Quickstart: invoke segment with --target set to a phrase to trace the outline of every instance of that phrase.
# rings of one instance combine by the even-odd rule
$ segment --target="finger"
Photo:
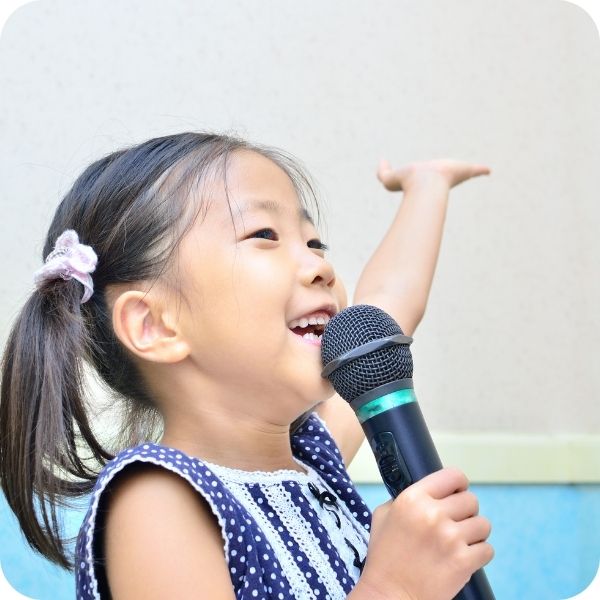
[[[382,159],[379,164],[377,172],[377,176],[380,181],[385,184],[385,183],[393,172],[389,161]]]
[[[466,555],[470,566],[470,570],[474,572],[489,563],[493,558],[495,553],[493,547],[488,542],[481,542],[468,546]]]
[[[475,515],[456,524],[459,529],[461,536],[469,546],[480,542],[484,542],[489,536],[491,532],[491,524],[488,519],[480,515]]]
[[[445,498],[453,493],[465,491],[468,487],[469,482],[465,474],[457,468],[445,468],[429,475],[417,483],[421,488],[433,498],[440,499]]]
[[[490,175],[491,171],[490,167],[480,164],[476,164],[478,165],[473,165],[472,170],[472,176],[486,175]]]
[[[372,512],[371,527],[371,531],[378,529],[380,524],[385,520],[393,502],[393,498],[375,508],[376,509]]]
[[[451,519],[458,522],[478,514],[479,504],[477,497],[471,491],[463,491],[451,495],[440,501],[443,510]]]
[[[398,191],[402,190],[401,180],[397,171],[392,168],[390,163],[383,158],[380,162],[377,173],[377,177],[388,191]]]

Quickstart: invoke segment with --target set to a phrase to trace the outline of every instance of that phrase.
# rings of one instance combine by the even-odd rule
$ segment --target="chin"
[[[319,376],[320,380],[320,385],[315,388],[315,392],[311,399],[313,403],[313,408],[321,404],[335,394],[335,390],[329,381]]]

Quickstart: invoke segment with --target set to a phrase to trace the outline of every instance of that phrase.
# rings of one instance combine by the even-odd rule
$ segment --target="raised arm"
[[[396,319],[406,335],[412,335],[424,315],[439,253],[450,188],[472,177],[490,173],[488,166],[446,159],[411,163],[394,170],[387,161],[382,161],[378,171],[378,178],[389,191],[404,191],[404,197],[386,234],[363,270],[354,293],[354,304],[372,304],[380,307]]]
[[[382,161],[377,174],[379,179],[389,191],[404,191],[404,197],[386,234],[360,275],[353,298],[353,304],[372,304],[388,312],[399,324],[406,335],[412,335],[424,315],[439,253],[450,188],[470,178],[490,173],[488,166],[445,159],[422,162],[414,162],[393,170],[387,161]],[[345,401],[336,394],[317,407],[317,412],[326,422],[339,447],[346,467],[351,463],[364,438],[363,431],[353,411]]]

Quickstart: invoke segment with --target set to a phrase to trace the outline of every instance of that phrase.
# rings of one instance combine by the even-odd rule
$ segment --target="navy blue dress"
[[[304,471],[247,472],[220,466],[189,456],[178,450],[153,443],[145,443],[121,452],[102,469],[92,493],[88,510],[77,538],[75,571],[77,600],[108,600],[110,596],[104,566],[103,537],[97,533],[104,528],[106,488],[119,472],[136,463],[153,463],[176,473],[186,480],[207,502],[220,525],[225,556],[236,598],[247,600],[340,600],[346,598],[358,580],[364,564],[369,536],[371,513],[357,492],[346,471],[338,449],[325,424],[316,413],[312,413],[291,437],[294,459]]]

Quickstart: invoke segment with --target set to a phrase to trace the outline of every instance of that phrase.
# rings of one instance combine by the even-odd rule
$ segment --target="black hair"
[[[73,568],[56,510],[56,505],[69,506],[68,498],[78,498],[90,493],[103,466],[120,450],[156,438],[163,420],[138,369],[115,334],[106,294],[109,285],[157,280],[166,275],[178,245],[206,204],[203,198],[191,203],[191,191],[202,186],[209,176],[225,177],[228,156],[240,150],[256,151],[279,165],[291,179],[303,205],[312,204],[318,212],[314,187],[305,171],[295,159],[280,150],[248,143],[234,136],[209,133],[187,132],[155,138],[112,153],[91,164],[78,178],[58,206],[44,243],[43,258],[51,252],[58,237],[67,229],[74,229],[81,243],[92,247],[99,258],[93,275],[94,293],[88,301],[80,305],[83,288],[76,279],[46,281],[32,292],[13,324],[3,355],[0,397],[0,484],[30,546],[50,560],[69,570]],[[85,387],[85,370],[88,365],[97,373],[112,399],[123,403],[123,421],[111,448],[105,447],[94,434]]]

